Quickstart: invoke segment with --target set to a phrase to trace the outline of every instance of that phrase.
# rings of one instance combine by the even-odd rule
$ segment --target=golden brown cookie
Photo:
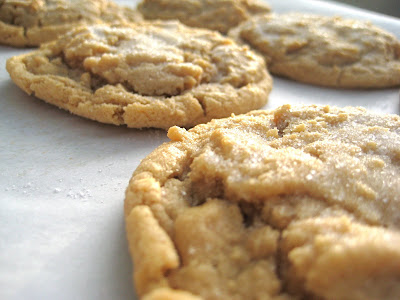
[[[42,46],[40,50],[12,58],[7,61],[7,69],[13,81],[26,92],[57,106],[78,115],[101,122],[137,128],[147,127],[168,128],[174,125],[189,127],[216,118],[226,117],[233,113],[239,114],[262,107],[267,101],[272,85],[272,80],[265,68],[264,60],[244,46],[238,46],[234,41],[209,30],[189,28],[177,22],[158,22],[154,23],[115,27],[103,25],[80,27],[63,36],[58,40]]]
[[[109,0],[93,0],[89,1],[73,0],[26,0],[22,1],[18,0],[2,0],[0,3],[0,44],[9,45],[17,47],[36,46],[55,39],[60,35],[72,29],[74,26],[86,24],[105,23],[136,22],[142,20],[141,16],[137,11],[127,7],[120,6]]]
[[[340,18],[296,13],[274,14],[256,16],[231,30],[229,35],[235,39],[249,44],[264,56],[271,73],[307,83],[331,87],[352,88],[382,88],[400,85],[400,41],[393,35],[367,22]]]
[[[138,4],[138,9],[146,19],[154,20],[155,19],[170,20],[175,19],[189,26],[194,27],[207,28],[212,30],[216,30],[222,33],[226,33],[232,28],[254,15],[266,13],[270,11],[270,7],[262,0],[192,0],[188,1],[174,0],[144,0]]]
[[[282,299],[354,300],[399,299],[400,292],[400,117],[396,115],[378,115],[359,108],[340,108],[325,106],[292,106],[286,105],[271,111],[255,111],[244,115],[211,121],[188,130],[173,126],[168,133],[171,142],[162,145],[142,161],[134,173],[126,192],[125,215],[127,234],[130,250],[134,263],[134,277],[137,294],[144,299],[174,299],[174,295],[183,299]]]

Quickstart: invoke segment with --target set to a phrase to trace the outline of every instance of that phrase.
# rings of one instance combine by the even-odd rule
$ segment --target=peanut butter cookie
[[[122,7],[109,0],[93,0],[89,1],[73,0],[0,0],[0,44],[10,45],[15,47],[36,46],[44,42],[51,41],[71,29],[75,26],[85,24],[92,24],[102,22],[110,23],[127,22],[134,22],[142,20],[140,13],[127,7]]]
[[[207,28],[212,30],[216,30],[222,33],[227,33],[228,30],[236,26],[253,15],[270,12],[270,7],[264,1],[254,0],[192,0],[188,1],[174,0],[144,0],[138,4],[138,10],[142,13],[145,18],[150,20],[159,19],[167,20],[176,19],[189,26],[194,27]]]
[[[143,160],[134,173],[126,192],[125,211],[127,235],[134,264],[134,279],[138,295],[144,299],[283,299],[355,300],[400,299],[400,117],[396,115],[378,115],[359,108],[340,108],[325,106],[292,106],[286,105],[272,111],[255,111],[244,115],[211,121],[188,130],[173,126],[168,133],[171,142],[161,146]]]
[[[256,16],[240,25],[228,33],[231,37],[249,44],[264,56],[271,73],[307,83],[331,87],[352,88],[382,88],[400,85],[400,41],[393,35],[367,22],[340,18],[296,13],[278,15],[274,14]]]
[[[33,52],[12,58],[7,61],[7,69],[13,81],[26,92],[75,114],[101,122],[137,128],[147,127],[168,128],[174,125],[189,127],[216,118],[226,117],[233,113],[242,113],[259,108],[267,102],[272,85],[271,77],[266,70],[264,60],[244,46],[238,46],[234,41],[209,30],[189,28],[177,22],[164,22],[114,27],[102,25],[80,27]]]

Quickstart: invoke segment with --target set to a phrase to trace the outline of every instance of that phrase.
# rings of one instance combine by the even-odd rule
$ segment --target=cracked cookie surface
[[[144,159],[134,173],[126,191],[125,212],[127,236],[134,265],[134,278],[137,294],[144,299],[172,299],[176,296],[180,299],[333,299],[337,300],[398,299],[400,295],[400,118],[396,115],[378,115],[359,108],[340,108],[325,106],[293,106],[286,105],[272,111],[256,111],[199,125],[189,130],[173,126],[167,134],[172,141],[161,146]]]
[[[229,35],[235,39],[250,45],[265,57],[269,71],[273,74],[279,75],[303,82],[323,86],[349,88],[382,88],[400,85],[400,41],[393,35],[367,22],[339,18],[297,13],[272,14],[253,17],[230,31]]]
[[[138,8],[145,18],[150,20],[157,19],[170,20],[175,19],[191,27],[196,27],[205,28],[218,31],[222,33],[227,33],[229,29],[233,28],[253,15],[268,13],[270,10],[269,6],[264,1],[254,0],[192,0],[188,1],[174,0],[145,0],[139,3]]]
[[[7,69],[14,82],[26,92],[78,115],[102,122],[138,128],[147,127],[168,128],[174,125],[189,127],[216,118],[226,117],[233,113],[242,113],[262,107],[267,101],[273,83],[262,58],[249,50],[247,46],[239,46],[233,40],[223,37],[219,33],[206,30],[189,28],[176,22],[155,22],[157,23],[111,27],[103,25],[85,26],[75,29],[55,41],[43,46],[37,51],[12,58],[7,61]]]
[[[86,24],[105,23],[136,22],[142,20],[140,13],[133,9],[126,7],[120,6],[113,2],[108,0],[94,0],[90,1],[72,0],[0,0],[0,44],[10,45],[15,47],[36,46],[55,39],[60,35],[72,29],[74,26]]]

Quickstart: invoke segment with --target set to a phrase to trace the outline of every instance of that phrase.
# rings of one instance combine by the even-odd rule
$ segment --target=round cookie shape
[[[287,14],[272,14],[256,16],[238,26],[230,31],[229,35],[238,41],[247,43],[263,55],[267,62],[270,73],[290,78],[297,81],[323,86],[345,88],[382,88],[400,85],[400,41],[393,35],[367,22],[340,18],[298,13],[289,13]]]
[[[27,0],[23,1],[13,0],[5,0],[0,2],[0,44],[8,45],[16,47],[37,46],[41,44],[55,39],[70,30],[75,26],[86,24],[111,23],[137,22],[142,20],[142,16],[136,10],[118,5],[112,1],[108,0],[94,0],[90,1],[70,0]]]
[[[7,61],[7,69],[13,81],[26,92],[75,114],[101,122],[137,128],[149,127],[168,128],[174,125],[189,127],[217,118],[226,117],[233,113],[239,114],[262,107],[267,101],[272,85],[272,79],[266,70],[264,60],[245,46],[239,46],[232,40],[212,31],[187,27],[177,22],[162,22],[135,24],[111,27],[107,25],[82,26],[33,52],[12,58]]]
[[[232,28],[244,21],[248,19],[253,15],[262,14],[270,12],[270,7],[264,1],[256,0],[192,0],[188,1],[172,0],[144,0],[138,4],[138,9],[142,14],[145,19],[153,20],[157,19],[168,20],[172,20],[176,19],[185,24],[192,27],[196,27],[205,28],[218,31],[225,34]]]
[[[380,115],[358,108],[341,108],[325,106],[284,106],[270,111],[256,111],[199,125],[189,130],[173,127],[167,132],[171,142],[162,145],[143,160],[133,174],[126,192],[125,213],[127,236],[134,265],[134,280],[138,295],[147,299],[159,294],[170,295],[188,293],[183,299],[315,299],[397,299],[400,294],[400,117],[396,115]]]

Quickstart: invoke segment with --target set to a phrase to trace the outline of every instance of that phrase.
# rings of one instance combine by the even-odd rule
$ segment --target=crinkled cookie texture
[[[157,19],[170,20],[175,19],[189,26],[194,27],[206,28],[218,31],[225,34],[230,29],[236,26],[242,22],[248,19],[253,15],[268,13],[271,9],[263,0],[192,0],[188,1],[174,0],[144,0],[138,4],[138,10],[143,14],[144,18],[152,20]]]
[[[269,93],[272,87],[272,79],[266,70],[264,60],[244,46],[239,46],[232,40],[208,30],[189,28],[177,22],[159,22],[155,23],[116,27],[101,25],[80,27],[68,33],[57,40],[43,46],[37,51],[12,58],[7,61],[7,69],[13,81],[26,92],[57,106],[78,115],[101,122],[137,128],[147,127],[168,128],[174,125],[190,127],[213,119],[246,112],[259,108],[267,102]]]
[[[70,30],[75,26],[85,24],[105,23],[137,22],[142,20],[140,13],[130,8],[120,6],[113,2],[108,0],[93,0],[89,1],[73,0],[0,0],[0,44],[10,45],[15,47],[36,46],[55,39]]]
[[[257,299],[374,300],[378,299],[393,300],[400,298],[400,117],[396,115],[378,115],[359,108],[340,108],[325,106],[284,106],[272,111],[257,111],[196,126],[188,131],[174,126],[167,133],[172,141],[161,146],[143,160],[134,173],[126,192],[125,211],[127,235],[134,264],[134,278],[137,294],[145,299]]]
[[[340,18],[296,13],[281,14],[273,14],[256,16],[230,31],[229,35],[235,39],[249,44],[264,56],[271,73],[287,77],[299,81],[312,84],[332,87],[351,88],[382,88],[400,85],[400,41],[393,35],[367,22]]]

